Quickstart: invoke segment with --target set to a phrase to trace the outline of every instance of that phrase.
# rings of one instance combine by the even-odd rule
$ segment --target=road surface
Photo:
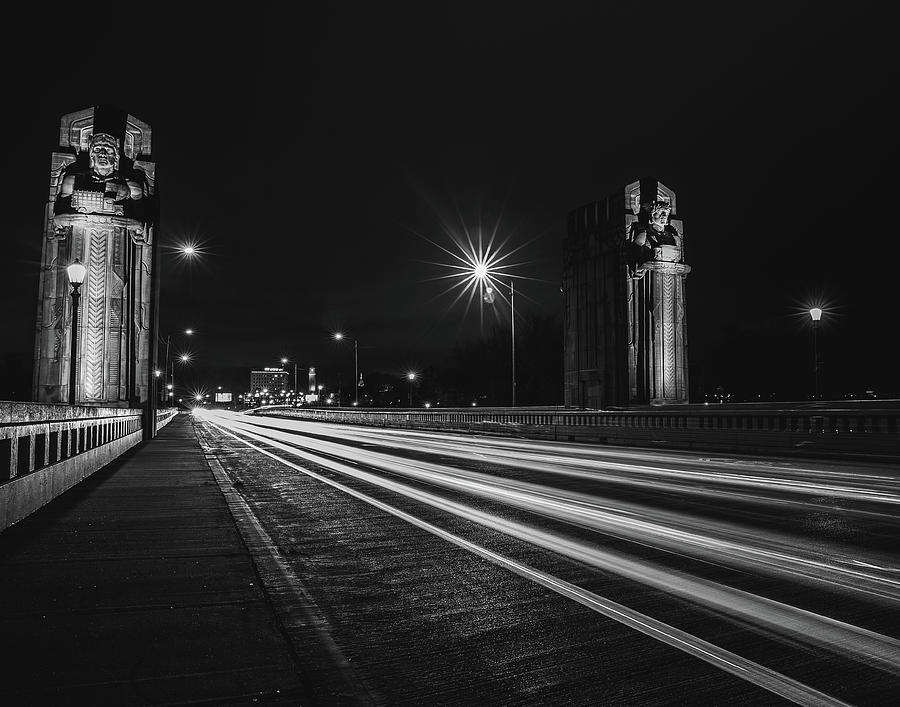
[[[268,592],[288,623],[300,613],[321,629],[323,644],[363,702],[643,704],[710,703],[890,704],[900,692],[900,470],[889,465],[833,463],[583,445],[329,424],[207,410],[196,414],[197,431],[224,489],[271,571],[264,579]]]

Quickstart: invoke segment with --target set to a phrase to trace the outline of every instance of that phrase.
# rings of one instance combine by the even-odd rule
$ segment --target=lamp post
[[[516,406],[517,385],[516,372],[516,347],[515,324],[515,295],[514,282],[511,278],[508,283],[504,283],[500,280],[496,278],[492,278],[489,271],[485,266],[477,267],[474,272],[477,277],[486,283],[485,293],[482,299],[489,304],[494,304],[494,298],[493,289],[490,283],[495,280],[505,285],[509,288],[510,295],[511,315],[511,403],[512,407]]]
[[[174,397],[174,361],[170,361],[170,348],[172,337],[171,333],[165,338],[166,350],[166,365],[164,378],[169,381],[166,388],[170,391],[168,397]],[[187,328],[182,333],[187,336],[192,336],[195,331],[191,328]],[[184,363],[190,360],[188,354],[184,354],[180,358]],[[162,341],[161,336],[158,340]]]
[[[358,340],[354,337],[354,362],[355,366],[354,379],[354,406],[358,405],[359,374],[358,361]],[[338,341],[342,341],[344,337],[343,333],[339,332],[334,334],[334,339]],[[339,393],[339,406],[340,404],[340,391]]]
[[[408,372],[407,376],[409,383],[409,403],[408,407],[412,409],[412,396],[413,384],[417,376],[417,374],[413,372]]]
[[[809,309],[809,313],[811,317],[813,325],[814,374],[814,400],[819,399],[819,379],[818,372],[819,366],[817,348],[817,332],[823,311],[821,308],[815,307]]]
[[[293,361],[294,375],[294,393],[295,399],[298,394],[297,379],[297,361]],[[290,362],[288,358],[282,356],[281,361],[283,366]]]
[[[72,289],[71,295],[72,303],[72,323],[69,384],[69,404],[74,405],[76,401],[76,375],[78,363],[77,353],[78,333],[78,313],[80,297],[80,288],[84,281],[87,271],[77,257],[72,264],[67,267],[67,276]]]
[[[186,354],[182,354],[178,357],[182,364],[186,364],[190,362],[191,359],[189,355],[185,353]],[[175,384],[174,375],[175,363],[173,360],[172,367],[172,391],[174,395]],[[179,403],[181,400],[179,397]]]

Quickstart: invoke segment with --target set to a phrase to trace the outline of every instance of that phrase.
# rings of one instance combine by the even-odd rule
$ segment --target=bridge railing
[[[608,411],[572,410],[554,408],[410,410],[317,409],[278,407],[259,408],[254,414],[282,415],[336,423],[451,430],[545,439],[761,453],[798,453],[814,455],[862,455],[892,459],[900,458],[900,408],[859,406],[818,406],[802,408],[692,406]]]
[[[21,519],[95,472],[143,439],[143,410],[131,409],[10,402],[0,401],[0,530]],[[157,427],[161,428],[175,416],[175,408],[157,412]]]

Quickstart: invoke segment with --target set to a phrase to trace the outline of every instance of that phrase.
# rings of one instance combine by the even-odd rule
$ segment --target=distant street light
[[[187,353],[181,354],[178,358],[183,364],[187,364],[191,361],[191,357]],[[174,392],[175,384],[175,378],[174,373],[175,367],[174,360],[172,364],[172,369],[171,388]],[[181,399],[178,400],[181,402]]]
[[[414,381],[416,380],[417,374],[414,372],[408,372],[407,376],[409,383],[409,403],[408,407],[412,409],[412,394]]]
[[[817,307],[809,308],[809,313],[811,317],[813,325],[813,338],[814,360],[814,398],[816,401],[819,397],[819,365],[817,349],[817,331],[823,312],[821,308]]]
[[[67,268],[67,276],[72,289],[71,295],[72,303],[72,322],[69,387],[69,404],[74,405],[76,401],[76,374],[78,366],[77,348],[78,340],[77,330],[78,326],[78,313],[80,297],[80,288],[83,283],[87,273],[87,269],[81,263],[77,257]]]
[[[172,334],[168,334],[165,339],[166,348],[165,363],[165,375],[171,382],[170,391],[174,386],[174,361],[170,361],[170,347],[172,338]],[[191,336],[195,333],[192,328],[188,328],[182,331],[184,335]],[[190,358],[186,359],[182,355],[181,360],[186,363]],[[159,342],[164,341],[160,335]]]
[[[354,337],[354,362],[355,366],[354,371],[354,405],[358,405],[359,374],[358,359],[358,340]],[[335,333],[333,338],[338,341],[341,341],[345,338],[342,332]],[[340,390],[339,392],[339,406],[340,404]]]
[[[294,388],[293,386],[294,395],[296,396],[298,390],[297,385],[297,364],[296,360],[293,361],[294,375]],[[288,358],[282,356],[281,361],[283,366],[290,362]]]

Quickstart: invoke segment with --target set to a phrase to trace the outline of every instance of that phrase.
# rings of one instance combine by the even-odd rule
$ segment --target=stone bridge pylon
[[[155,367],[157,295],[155,265],[157,212],[155,166],[151,156],[152,132],[148,124],[114,107],[101,105],[61,116],[59,147],[52,155],[44,233],[35,344],[33,395],[35,401],[52,403],[69,401],[70,366],[76,365],[76,403],[84,405],[139,407],[153,399],[151,370]],[[79,310],[76,361],[72,361],[71,340],[72,304],[66,268],[77,259],[87,268]]]
[[[627,185],[605,199],[583,206],[570,213],[566,240],[563,290],[565,297],[565,405],[574,407],[603,408],[624,406],[688,403],[688,371],[685,292],[684,281],[691,268],[684,262],[684,235],[674,192],[655,179],[645,178]]]

